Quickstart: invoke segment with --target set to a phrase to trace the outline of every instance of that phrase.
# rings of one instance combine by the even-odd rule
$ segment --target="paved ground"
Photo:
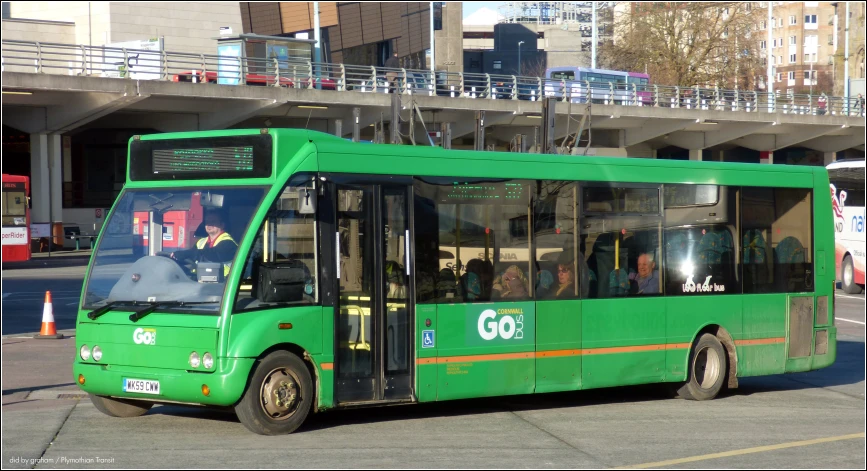
[[[262,437],[249,433],[231,412],[175,406],[158,406],[139,419],[115,419],[100,414],[72,383],[71,364],[75,354],[74,339],[38,340],[30,338],[41,322],[43,290],[52,289],[59,326],[74,327],[74,305],[64,305],[58,298],[79,296],[84,267],[60,263],[50,271],[19,268],[3,271],[2,409],[3,417],[2,460],[4,468],[258,467],[393,468],[593,468],[622,466],[664,468],[865,468],[865,332],[864,297],[838,294],[836,318],[839,330],[838,359],[832,367],[814,372],[742,379],[740,388],[713,401],[693,402],[670,398],[665,387],[649,386],[450,402],[437,404],[332,412],[314,417],[295,434],[281,437]]]

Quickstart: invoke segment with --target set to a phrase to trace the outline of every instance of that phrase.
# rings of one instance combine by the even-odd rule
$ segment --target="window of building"
[[[762,40],[761,42],[760,40],[760,49],[766,49],[767,44],[766,41]]]
[[[316,229],[315,215],[304,212],[301,203],[304,192],[316,192],[312,178],[300,176],[293,178],[269,210],[264,223],[259,229],[254,245],[246,261],[235,305],[236,312],[277,305],[308,305],[317,304],[319,300],[317,285],[318,265],[315,233]]]
[[[480,179],[426,178],[417,180],[415,187],[416,273],[416,290],[418,303],[465,303],[522,300],[532,299],[535,283],[530,282],[535,275],[530,262],[530,199],[536,188],[533,181]]]
[[[813,290],[812,237],[813,232],[811,215],[812,195],[810,189],[754,188],[744,187],[743,192],[742,237],[744,293],[797,292]]]
[[[814,15],[805,15],[805,21],[804,19],[805,26],[809,27],[813,27],[817,26],[818,22],[817,21],[817,15],[813,14]]]
[[[796,16],[792,15],[790,16],[789,17],[789,25],[796,25],[797,23]]]
[[[788,80],[795,80],[795,73],[794,71],[790,71],[789,73],[788,71]]]
[[[796,63],[797,59],[797,54],[790,54],[789,59],[789,63]]]
[[[500,60],[497,60],[493,61],[493,69],[496,70],[501,70],[502,68],[502,61]]]
[[[760,30],[764,31],[765,30],[766,30],[767,25],[766,21],[761,21],[760,24]]]
[[[789,41],[789,45],[796,45],[797,43],[797,36],[790,36]]]

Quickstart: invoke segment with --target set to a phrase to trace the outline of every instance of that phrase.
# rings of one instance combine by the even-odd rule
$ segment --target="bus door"
[[[340,404],[389,401],[408,401],[413,399],[412,371],[414,343],[412,295],[409,282],[412,271],[410,212],[412,197],[411,182],[375,181],[346,178],[337,183],[333,195],[336,199],[336,279],[337,285],[335,331],[336,352],[335,371],[335,398]]]

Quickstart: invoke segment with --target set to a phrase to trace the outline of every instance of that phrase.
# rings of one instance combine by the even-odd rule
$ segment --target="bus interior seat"
[[[731,233],[727,228],[710,228],[702,236],[698,245],[698,266],[701,267],[701,272],[703,276],[711,275],[715,277],[720,276],[724,279],[733,279],[732,274],[732,256],[734,251]]]
[[[806,251],[798,238],[791,236],[787,236],[780,241],[774,251],[775,265],[775,280],[778,290],[790,291],[794,291],[803,289],[803,284],[806,278],[806,269],[805,265],[806,259]]]
[[[615,296],[624,295],[620,292],[623,278],[628,277],[627,271],[628,249],[621,247],[619,251],[619,262],[620,270],[619,274],[612,275],[615,269],[615,240],[616,234],[612,233],[604,233],[599,236],[594,243],[591,259],[588,263],[590,269],[594,271],[596,275],[596,293],[591,292],[591,297],[604,298]]]

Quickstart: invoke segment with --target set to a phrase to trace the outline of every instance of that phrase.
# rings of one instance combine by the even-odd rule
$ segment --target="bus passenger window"
[[[318,303],[319,294],[316,284],[318,264],[314,233],[316,229],[315,214],[302,214],[299,204],[299,191],[309,186],[311,192],[315,190],[308,178],[296,179],[288,185],[270,208],[246,262],[235,304],[235,310],[239,311],[271,306],[275,304],[309,305]]]
[[[465,303],[531,299],[536,284],[530,282],[532,274],[530,263],[530,201],[534,182],[517,180],[438,178],[417,179],[415,186],[416,294],[418,303]]]
[[[812,242],[811,212],[812,200],[811,190],[806,189],[778,188],[758,188],[744,187],[743,192],[743,234],[742,239],[744,293],[771,293],[813,291]]]
[[[567,181],[542,180],[537,182],[538,189],[534,207],[534,239],[536,246],[536,284],[535,299],[540,300],[551,300],[576,299],[588,296],[590,285],[589,272],[586,262],[584,243],[587,237],[582,238],[577,230],[578,202],[578,183]]]
[[[738,188],[712,185],[664,185],[665,216],[664,245],[664,263],[665,295],[684,296],[711,294],[740,294],[740,287],[735,240],[738,224],[736,213]]]

